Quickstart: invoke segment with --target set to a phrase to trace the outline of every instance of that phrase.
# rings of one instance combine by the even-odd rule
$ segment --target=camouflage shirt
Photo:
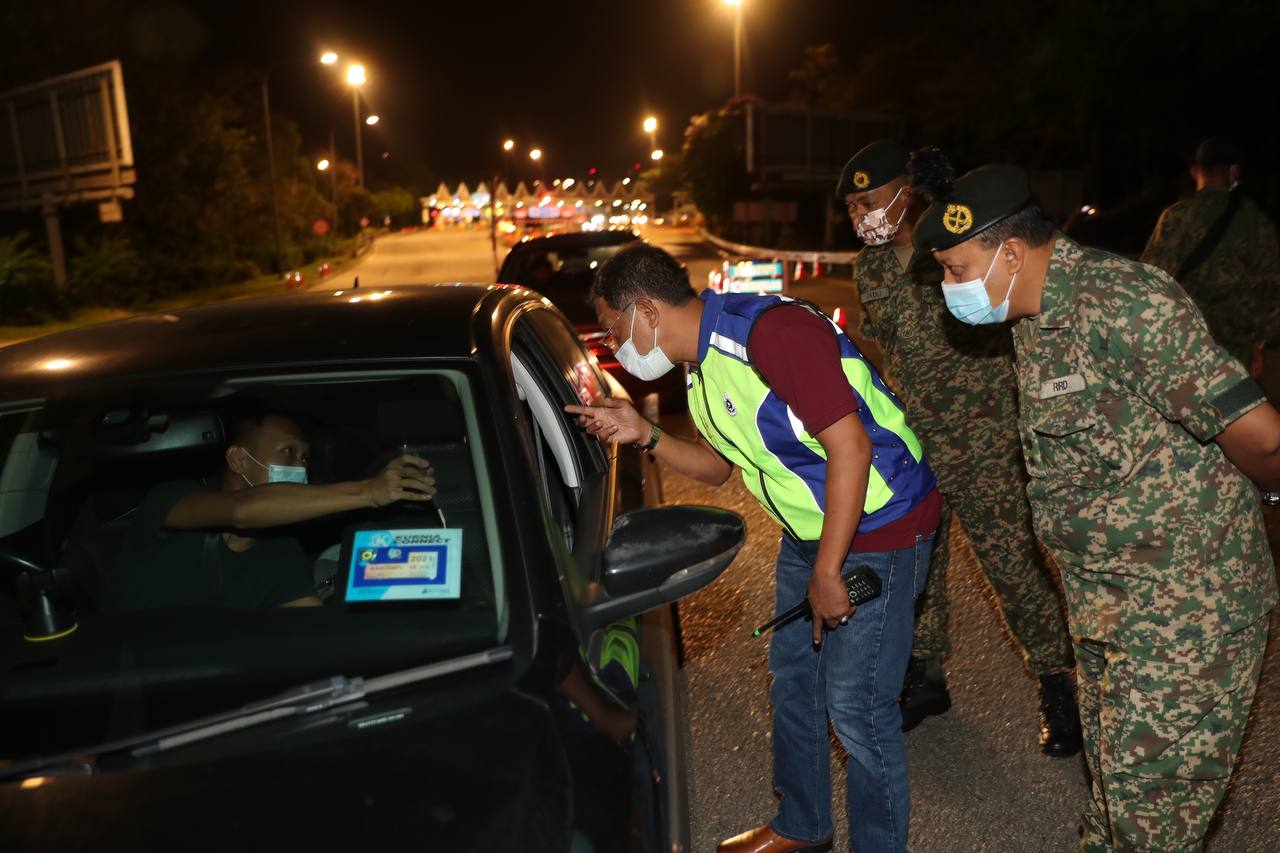
[[[1176,282],[1156,268],[1081,246],[1058,233],[1044,287],[1040,314],[1014,325],[1023,449],[1031,482],[1028,487],[1037,533],[1061,565],[1074,635],[1137,646],[1200,641],[1243,628],[1267,613],[1277,601],[1275,571],[1263,523],[1258,490],[1225,456],[1212,437],[1263,400],[1261,392],[1234,358],[1212,340],[1199,311]]]
[[[1240,360],[1248,362],[1254,341],[1280,338],[1280,250],[1274,225],[1249,198],[1243,198],[1225,234],[1209,256],[1180,283],[1201,309],[1215,339]],[[1229,195],[1224,189],[1206,189],[1171,206],[1162,213],[1142,255],[1143,262],[1157,266],[1174,277],[1212,226],[1226,211]]]
[[[929,254],[915,253],[904,271],[892,247],[885,246],[864,248],[854,263],[853,272],[863,310],[859,334],[878,343],[884,353],[886,378],[907,408],[913,428],[924,445],[932,465],[944,481],[944,489],[955,488],[947,482],[965,477],[974,463],[974,454],[984,450],[1006,453],[1010,444],[1016,445],[1016,386],[1013,370],[1013,354],[1008,337],[996,329],[965,325],[950,315],[941,292],[942,269]],[[994,422],[1010,433],[1009,442],[994,442],[988,439]],[[977,418],[985,422],[979,430],[973,422]]]

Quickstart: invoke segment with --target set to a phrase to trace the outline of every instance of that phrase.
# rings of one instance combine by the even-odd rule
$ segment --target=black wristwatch
[[[657,424],[651,424],[651,430],[649,438],[647,442],[638,446],[643,450],[648,451],[654,450],[658,443],[663,432]]]
[[[1261,500],[1263,505],[1271,507],[1280,507],[1280,491],[1271,491],[1263,490],[1261,493]]]

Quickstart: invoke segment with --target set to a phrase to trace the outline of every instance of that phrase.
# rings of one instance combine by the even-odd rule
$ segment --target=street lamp
[[[516,142],[512,139],[506,139],[503,144],[503,150],[506,152],[511,152],[514,148]]]
[[[331,167],[331,163],[329,159],[325,158],[320,160],[316,165],[316,169],[322,172],[327,170]]]
[[[327,51],[321,55],[320,60],[321,63],[327,65],[334,65],[338,60],[338,55],[332,51]]]
[[[743,0],[722,0],[725,4],[734,7],[734,99],[741,98],[741,53],[742,31],[743,26],[742,9]]]
[[[353,64],[347,67],[346,76],[346,82],[352,88],[354,126],[357,160],[357,186],[363,189],[364,181],[362,140],[360,124],[360,116],[359,93],[360,89],[367,81],[366,69],[361,64]]]
[[[541,159],[543,153],[540,148],[534,148],[529,151],[529,156],[531,160],[538,161]]]
[[[365,117],[365,124],[369,126],[373,126],[378,124],[380,120],[380,116],[375,114]]]
[[[661,149],[654,149],[651,153],[651,159],[655,161],[660,161],[664,156],[664,151]]]
[[[656,131],[658,124],[656,117],[652,116],[647,116],[643,122],[643,131],[649,135],[650,146],[651,150],[656,148]]]

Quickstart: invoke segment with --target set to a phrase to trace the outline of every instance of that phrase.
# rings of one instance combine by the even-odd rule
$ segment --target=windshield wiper
[[[196,719],[160,730],[50,757],[42,757],[0,766],[0,780],[32,775],[53,768],[72,766],[87,768],[85,760],[128,751],[135,758],[141,758],[284,718],[306,716],[340,705],[351,703],[373,694],[467,670],[510,660],[514,654],[510,646],[502,646],[487,650],[367,679],[359,677],[349,679],[341,675],[292,688],[267,699],[249,704],[235,710]]]

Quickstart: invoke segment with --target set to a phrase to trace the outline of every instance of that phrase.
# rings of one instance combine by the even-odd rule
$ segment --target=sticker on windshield
[[[460,568],[463,530],[459,529],[426,528],[422,529],[378,530],[356,531],[352,547],[345,601],[350,602],[458,599],[460,595]]]

